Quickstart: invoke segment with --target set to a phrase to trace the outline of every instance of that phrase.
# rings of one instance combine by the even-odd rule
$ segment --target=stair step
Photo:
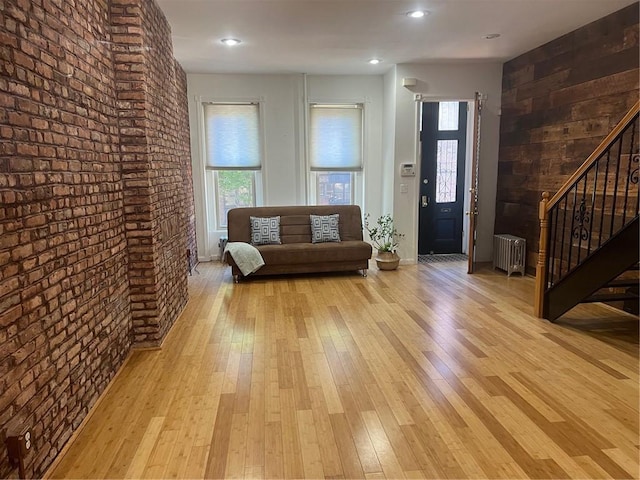
[[[616,279],[611,281],[602,288],[610,288],[627,287],[638,286],[639,284],[639,279],[635,278],[636,279],[630,278],[632,279]]]
[[[638,299],[639,297],[637,294],[625,292],[626,293],[611,293],[595,294],[588,297],[584,299],[581,303],[605,302],[612,301],[618,301]]]

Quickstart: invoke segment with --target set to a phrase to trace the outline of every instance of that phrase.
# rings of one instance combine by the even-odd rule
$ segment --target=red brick
[[[14,277],[0,282],[0,297],[1,297],[17,290],[19,286],[19,281],[17,277]]]
[[[15,63],[4,62],[0,85],[0,110],[5,109],[0,135],[0,153],[8,159],[0,168],[0,279],[0,358],[11,356],[14,369],[0,380],[0,432],[10,417],[4,412],[29,411],[34,417],[34,430],[42,440],[36,453],[27,459],[27,476],[40,477],[100,394],[121,365],[131,345],[131,337],[142,345],[159,345],[187,301],[187,284],[183,258],[187,243],[195,241],[190,165],[186,77],[172,56],[169,26],[154,2],[88,0],[75,3],[73,15],[64,0],[14,0],[10,15],[0,15],[0,58],[8,52]],[[98,43],[97,31],[120,35],[119,41],[136,45],[151,37],[160,39],[153,51],[115,51]],[[0,454],[0,478],[13,475]],[[135,173],[130,187],[121,174]],[[160,240],[160,226],[164,226],[166,239]],[[97,46],[88,53],[83,43]]]
[[[0,326],[6,327],[10,324],[14,323],[21,317],[22,313],[22,307],[23,306],[19,305],[14,306],[14,307],[0,313]],[[0,348],[0,358],[3,358],[2,354]]]

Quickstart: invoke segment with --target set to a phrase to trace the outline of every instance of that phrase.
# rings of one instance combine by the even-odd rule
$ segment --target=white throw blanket
[[[229,253],[244,276],[246,276],[256,271],[264,265],[265,263],[258,249],[248,243],[240,242],[230,242],[226,245],[223,256]]]

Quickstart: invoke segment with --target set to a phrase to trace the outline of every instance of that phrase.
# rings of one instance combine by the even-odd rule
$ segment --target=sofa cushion
[[[310,220],[312,236],[312,243],[335,242],[340,242],[339,227],[339,214],[323,215],[318,215],[310,214]]]
[[[372,249],[368,243],[363,241],[340,241],[342,242],[308,243],[297,243],[287,244],[286,247],[275,245],[262,245],[257,247],[267,265],[286,264],[307,264],[329,262],[349,262],[360,259],[368,259],[371,257]]]
[[[251,244],[255,245],[276,244],[281,244],[280,235],[280,216],[270,217],[258,217],[250,216],[251,232]]]

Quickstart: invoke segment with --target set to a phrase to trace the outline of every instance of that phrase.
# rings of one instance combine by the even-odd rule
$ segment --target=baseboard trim
[[[69,449],[98,409],[98,408],[104,400],[116,381],[124,370],[126,365],[130,362],[135,350],[131,347],[125,359],[113,377],[100,395],[78,427],[72,434],[43,475],[43,480],[47,480],[51,479],[51,475],[58,466]]]
[[[44,480],[50,480],[53,472],[57,467],[68,450],[98,409],[115,383],[131,359],[134,353],[149,351],[156,351],[161,350],[164,343],[174,329],[175,324],[179,321],[186,309],[189,302],[189,298],[171,326],[169,330],[162,340],[159,346],[137,346],[131,345],[128,353],[125,359],[113,377],[100,395],[78,427],[72,434],[46,471],[42,478]]]

